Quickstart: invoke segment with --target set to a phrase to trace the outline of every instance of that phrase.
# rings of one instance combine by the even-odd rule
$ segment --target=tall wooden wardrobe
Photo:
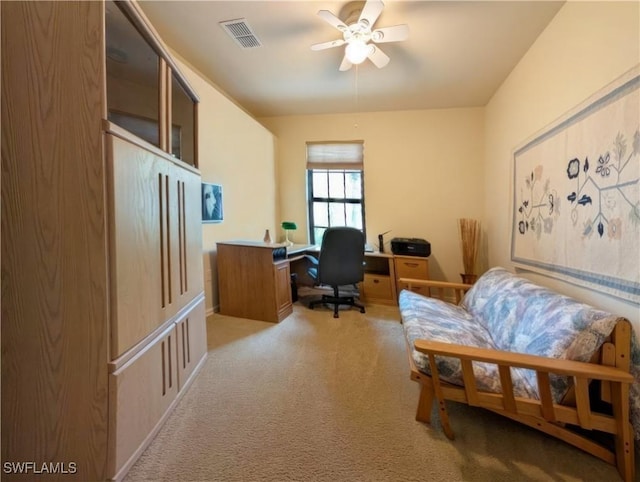
[[[136,3],[107,1],[1,2],[2,76],[1,335],[2,480],[94,480],[121,479],[151,440],[205,360],[207,350],[203,286],[200,177],[197,159],[197,97]]]

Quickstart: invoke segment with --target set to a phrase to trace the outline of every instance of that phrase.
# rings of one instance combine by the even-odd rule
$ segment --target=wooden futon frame
[[[633,432],[629,419],[629,389],[634,377],[629,373],[631,325],[625,320],[617,323],[613,332],[589,363],[580,362],[425,340],[417,340],[414,347],[407,345],[411,370],[411,379],[421,384],[421,391],[415,420],[430,423],[434,398],[437,402],[439,414],[444,433],[453,440],[454,434],[449,422],[445,401],[449,400],[487,409],[569,443],[615,466],[623,479],[630,482],[634,479],[634,445]],[[456,283],[407,279],[400,279],[411,289],[418,286],[422,294],[458,303],[471,285]],[[535,370],[540,400],[514,396],[511,372],[511,367]],[[474,361],[498,365],[502,393],[481,391],[477,388],[472,365]],[[440,380],[435,356],[455,357],[461,362],[464,386],[453,385]],[[550,385],[550,373],[572,378],[574,384],[560,404],[553,402]],[[418,370],[411,354],[414,349],[427,355],[432,375],[426,375]],[[613,435],[611,447],[604,446],[585,435],[584,431],[598,431]],[[591,407],[600,407],[601,412]]]

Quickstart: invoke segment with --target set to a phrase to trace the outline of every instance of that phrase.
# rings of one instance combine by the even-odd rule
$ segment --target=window
[[[307,143],[307,167],[308,199],[310,240],[312,244],[321,244],[324,233],[328,227],[347,226],[359,229],[365,233],[364,187],[363,156],[363,141],[352,141],[350,142],[337,142]]]

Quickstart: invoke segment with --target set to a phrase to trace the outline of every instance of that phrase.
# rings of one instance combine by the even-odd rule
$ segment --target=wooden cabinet
[[[137,5],[131,2],[118,2],[107,0],[104,4],[105,16],[105,26],[106,114],[105,118],[153,146],[158,148],[189,165],[197,166],[197,97],[178,70],[174,62]]]
[[[197,99],[135,3],[94,2],[0,2],[2,66],[2,347],[2,459],[6,461],[74,461],[77,468],[73,480],[100,480],[122,476],[163,421],[206,355],[200,212],[200,177],[197,167]],[[113,69],[113,35],[121,35],[113,18],[124,18],[154,53],[151,61],[129,62],[126,67],[155,69],[157,81],[135,83],[130,76],[116,88],[110,83],[119,76]],[[111,107],[151,128],[151,135],[145,137],[132,126],[110,117]],[[181,143],[175,144],[173,125],[179,123]]]
[[[114,478],[118,479],[128,470],[140,453],[146,446],[145,441],[154,434],[159,424],[176,398],[178,391],[177,335],[175,325],[171,324],[160,336],[149,343],[129,361],[109,375],[110,431],[112,435],[109,440],[110,460],[109,474]]]
[[[395,269],[393,261],[393,256],[385,253],[365,253],[365,273],[363,282],[359,286],[360,296],[363,301],[381,304],[397,304],[396,294],[395,274]]]
[[[200,296],[182,310],[177,317],[130,358],[124,357],[109,363],[109,412],[110,426],[109,449],[109,465],[108,472],[111,477],[120,481],[154,437],[182,392],[189,384],[197,368],[203,363],[206,352],[206,331],[204,322],[204,297]]]
[[[365,253],[365,273],[364,280],[360,285],[360,295],[363,301],[381,304],[397,304],[397,296],[400,291],[407,288],[406,283],[400,283],[399,278],[407,278],[424,280],[429,279],[428,258],[413,256],[404,256],[381,253]],[[423,292],[424,288],[415,286],[412,291]]]
[[[398,281],[401,278],[406,278],[424,280],[428,280],[429,276],[428,259],[423,257],[411,256],[404,256],[394,255],[394,261],[397,289],[398,293],[403,289],[407,288],[406,284]],[[422,287],[413,287],[412,290],[419,293],[425,293],[426,288]]]
[[[291,297],[289,262],[286,258],[286,249],[284,245],[245,241],[217,242],[218,283],[221,314],[264,321],[278,322],[293,312]]]

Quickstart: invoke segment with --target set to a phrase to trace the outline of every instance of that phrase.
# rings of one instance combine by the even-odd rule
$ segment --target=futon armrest
[[[607,381],[627,383],[631,384],[635,380],[629,372],[619,368],[592,363],[573,361],[512,352],[425,340],[416,340],[414,346],[416,350],[429,355],[449,356],[463,360],[492,363],[498,365],[535,370],[536,372],[551,373],[574,377]]]
[[[408,290],[412,290],[415,288],[426,288],[426,292],[420,291],[429,297],[438,298],[444,301],[459,303],[464,295],[473,285],[463,283],[428,280],[405,278],[400,278],[398,281],[403,284],[406,284]]]
[[[406,283],[410,285],[422,286],[438,288],[442,288],[461,289],[466,290],[470,289],[472,285],[463,283],[453,282],[449,282],[434,280],[429,280],[406,278],[401,278],[398,280],[402,283]]]

